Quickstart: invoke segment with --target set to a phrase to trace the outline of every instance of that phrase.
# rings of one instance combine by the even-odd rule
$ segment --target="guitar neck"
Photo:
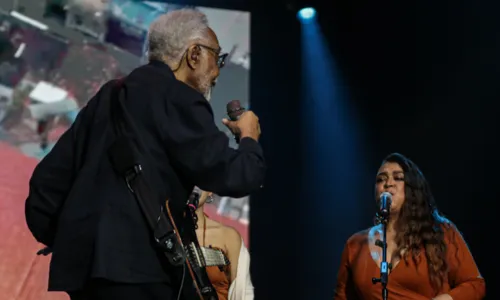
[[[192,278],[198,287],[204,299],[217,300],[218,298],[215,288],[212,285],[206,271],[206,267],[207,265],[204,254],[198,240],[196,233],[196,216],[194,210],[188,206],[187,209],[184,222],[185,226],[183,232],[182,239],[186,255],[186,262],[190,267],[192,271]]]

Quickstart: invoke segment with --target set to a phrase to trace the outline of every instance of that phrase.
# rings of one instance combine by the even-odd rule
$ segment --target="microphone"
[[[380,195],[379,206],[379,210],[378,214],[383,218],[387,218],[389,216],[392,202],[392,194],[391,194],[388,192],[384,192]]]
[[[239,100],[233,100],[229,102],[228,103],[226,107],[227,113],[227,114],[230,120],[233,121],[237,121],[243,112],[247,110],[243,107],[241,107],[241,104]],[[236,135],[235,136],[236,143],[239,143],[239,137],[240,136]]]
[[[237,121],[242,113],[246,110],[244,107],[241,107],[241,104],[239,100],[233,100],[229,102],[228,103],[226,107],[228,116],[231,121]]]

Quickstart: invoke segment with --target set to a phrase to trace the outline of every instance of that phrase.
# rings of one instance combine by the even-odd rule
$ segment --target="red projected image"
[[[247,246],[249,246],[248,226],[249,224],[249,197],[237,199],[226,197],[222,197],[214,195],[214,202],[205,204],[205,211],[208,216],[216,221],[235,228],[241,235]]]

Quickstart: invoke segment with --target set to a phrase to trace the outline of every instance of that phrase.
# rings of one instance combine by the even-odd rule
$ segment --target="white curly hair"
[[[205,14],[194,9],[181,9],[172,11],[160,16],[154,21],[150,25],[147,37],[147,41],[146,54],[149,60],[157,60],[164,61],[172,67],[177,67],[170,65],[179,63],[182,56],[193,41],[206,38],[207,29],[209,29],[208,20]]]

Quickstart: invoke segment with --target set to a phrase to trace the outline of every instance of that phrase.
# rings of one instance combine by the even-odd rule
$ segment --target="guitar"
[[[170,210],[169,201],[166,202],[167,214],[174,227],[178,241],[183,247],[185,252],[186,260],[184,268],[187,268],[188,277],[183,273],[182,293],[187,299],[193,299],[197,298],[201,300],[218,300],[217,292],[211,283],[206,270],[206,265],[205,258],[198,241],[196,233],[197,225],[197,217],[195,212],[198,207],[200,195],[196,190],[190,196],[186,204],[185,211],[183,215],[183,219],[178,221],[183,225],[180,233]]]

